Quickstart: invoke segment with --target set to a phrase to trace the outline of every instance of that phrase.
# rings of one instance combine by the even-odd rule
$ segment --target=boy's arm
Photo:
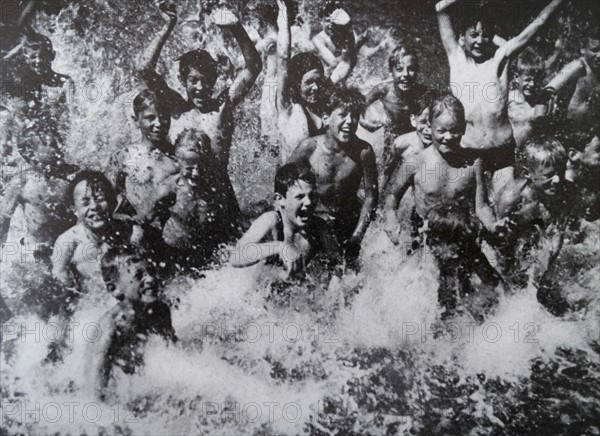
[[[484,284],[496,286],[503,282],[503,278],[495,268],[490,263],[478,244],[474,243],[471,246],[470,260],[472,260],[474,270]]]
[[[4,195],[0,201],[0,249],[6,241],[12,216],[18,205],[22,202],[20,194],[22,186],[21,177],[20,175],[16,175],[7,185],[5,189]]]
[[[552,0],[524,30],[517,36],[511,39],[498,49],[496,53],[496,57],[505,59],[512,58],[520,53],[547,22],[555,11],[560,7],[564,0]]]
[[[476,192],[475,205],[476,215],[488,231],[493,231],[495,224],[497,220],[494,211],[488,202],[488,195],[481,166],[481,160],[477,159],[473,167],[475,173],[476,185]]]
[[[326,65],[330,67],[335,67],[339,62],[338,58],[329,49],[320,33],[313,38],[313,43],[318,52],[319,56]]]
[[[76,247],[76,243],[73,239],[73,233],[69,230],[58,237],[54,245],[52,256],[52,275],[63,285],[69,287],[74,285],[70,267],[74,252]]]
[[[373,132],[382,127],[384,125],[380,122],[376,122],[367,118],[366,116],[367,110],[371,104],[378,100],[382,99],[385,95],[387,91],[387,85],[385,82],[374,86],[365,97],[366,101],[365,109],[362,114],[360,118],[360,125],[368,131]]]
[[[262,68],[262,63],[260,55],[241,23],[237,20],[222,26],[228,28],[238,43],[243,55],[245,63],[245,67],[238,75],[229,90],[229,100],[234,107],[247,95],[259,74]]]
[[[545,86],[544,90],[550,90],[554,92],[559,92],[562,88],[586,75],[586,68],[582,59],[577,59],[565,65],[557,75]]]
[[[372,219],[378,203],[378,178],[375,155],[372,148],[369,144],[361,153],[361,161],[363,169],[363,176],[365,196],[360,214],[359,220],[356,228],[351,238],[351,242],[360,243],[365,234],[368,227]]]
[[[410,141],[405,137],[411,133],[402,135],[395,139],[389,154],[385,158],[383,164],[383,170],[381,176],[381,190],[384,190],[388,183],[394,171],[399,165],[403,155],[410,146]]]
[[[89,342],[86,351],[86,360],[88,363],[85,367],[86,379],[90,381],[91,394],[100,399],[103,400],[105,396],[105,390],[108,384],[111,367],[111,361],[108,355],[108,351],[116,328],[115,319],[119,310],[119,306],[115,306],[99,319],[99,326],[101,333],[100,339],[95,342]]]
[[[315,150],[316,144],[313,138],[307,138],[301,142],[295,149],[289,159],[287,163],[300,163],[309,164],[310,157]]]
[[[262,243],[262,242],[276,226],[278,221],[277,213],[268,211],[255,220],[247,231],[238,242],[231,257],[231,263],[233,267],[245,267],[253,265],[264,259],[280,254],[283,246],[283,242],[277,241]]]
[[[278,29],[277,46],[277,75],[278,81],[276,93],[276,104],[278,110],[286,108],[290,105],[290,98],[288,78],[288,67],[290,56],[291,33],[291,29],[288,17],[287,5],[284,0],[277,0],[279,10],[277,20]]]
[[[396,177],[388,187],[386,193],[383,213],[384,215],[384,229],[393,242],[397,241],[399,222],[397,216],[397,211],[402,199],[409,187],[413,185],[415,173],[418,171],[419,163],[415,162],[403,162],[396,173]]]
[[[451,18],[446,9],[458,0],[443,0],[436,4],[436,9],[439,28],[441,39],[446,53],[449,58],[454,55],[459,46],[456,35],[452,26]]]

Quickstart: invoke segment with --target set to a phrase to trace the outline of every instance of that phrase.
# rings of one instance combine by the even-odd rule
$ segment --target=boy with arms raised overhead
[[[275,210],[265,213],[255,220],[249,229],[238,242],[232,257],[233,267],[243,267],[252,265],[262,260],[275,259],[282,263],[288,276],[304,271],[309,261],[320,252],[333,259],[339,253],[339,246],[325,223],[314,214],[317,203],[316,177],[308,166],[289,162],[280,168],[275,175]]]
[[[289,161],[308,164],[316,175],[320,202],[316,214],[330,222],[339,242],[345,247],[349,260],[355,260],[360,249],[360,245],[377,205],[378,197],[377,171],[374,152],[371,145],[355,136],[360,115],[364,109],[364,97],[356,88],[334,87],[329,90],[326,99],[327,104],[322,117],[327,130],[325,134],[304,140],[295,150]],[[357,193],[362,182],[366,194],[361,206]]]
[[[512,165],[514,161],[515,142],[508,116],[509,64],[527,45],[560,6],[564,0],[552,0],[522,32],[499,47],[495,46],[492,41],[495,32],[492,25],[486,16],[488,12],[479,6],[472,11],[462,11],[463,22],[457,36],[447,9],[460,0],[443,0],[436,5],[437,15],[442,42],[450,63],[450,80],[452,91],[461,101],[465,108],[467,125],[462,144],[464,148],[481,149],[486,167],[495,170]]]

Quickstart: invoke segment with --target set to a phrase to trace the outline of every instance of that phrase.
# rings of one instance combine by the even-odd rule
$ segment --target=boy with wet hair
[[[426,92],[419,97],[416,101],[409,105],[410,119],[411,126],[416,130],[403,134],[395,139],[389,154],[385,158],[381,175],[380,192],[384,193],[388,183],[393,173],[401,163],[408,160],[412,154],[417,153],[431,145],[432,139],[429,117],[430,113],[430,107],[435,99],[435,94],[432,92]]]
[[[463,19],[457,36],[448,10],[451,5],[457,4],[461,0],[441,0],[436,7],[441,39],[450,64],[450,80],[452,91],[461,101],[465,108],[467,125],[462,144],[464,148],[479,149],[486,167],[495,171],[514,164],[515,141],[508,115],[509,68],[511,62],[529,43],[561,5],[564,0],[552,0],[520,34],[497,47],[493,42],[495,30],[489,19],[490,13],[482,5],[460,11]],[[501,184],[507,181],[500,177],[494,177],[495,185]]]
[[[415,202],[415,207],[411,220],[413,224],[412,234],[416,239],[420,239],[422,225],[425,218],[431,209],[452,203],[461,208],[464,214],[475,214],[486,224],[491,225],[489,206],[484,202],[475,202],[476,187],[482,182],[480,159],[474,159],[473,153],[461,147],[461,140],[464,133],[466,124],[464,106],[457,98],[447,95],[436,100],[429,109],[429,118],[432,135],[432,145],[419,152],[412,155],[410,160],[402,164],[388,188],[384,209],[385,217],[385,229],[392,241],[396,241],[399,234],[399,221],[396,215],[401,201],[408,188],[412,186]]]
[[[159,300],[158,283],[149,267],[136,251],[128,247],[120,247],[108,250],[102,258],[101,270],[106,288],[118,301],[117,305],[108,311],[99,321],[102,334],[100,340],[89,344],[87,351],[89,365],[86,368],[95,393],[101,400],[105,400],[112,370],[117,367],[127,374],[135,373],[143,363],[143,347],[147,342],[150,335],[156,335],[171,343],[178,341],[171,320],[171,312],[169,306]]]
[[[322,21],[323,30],[314,37],[312,41],[321,59],[325,64],[327,68],[327,74],[331,79],[333,83],[341,83],[350,75],[357,61],[357,46],[350,18],[346,11],[341,7],[341,3],[336,0],[327,0],[321,7],[319,13],[319,17]],[[363,44],[362,38],[360,44]]]
[[[215,158],[212,153],[208,136],[202,132],[192,129],[186,129],[178,137],[175,144],[175,154],[179,167],[179,173],[169,181],[174,204],[169,208],[169,217],[164,226],[162,236],[167,246],[171,247],[174,257],[173,261],[182,268],[198,268],[206,264],[218,244],[226,241],[238,227],[235,218],[236,204],[227,204],[224,176],[215,170]]]
[[[248,230],[238,242],[232,255],[232,266],[237,267],[244,267],[252,265],[263,260],[275,260],[282,264],[288,277],[305,270],[307,264],[319,251],[332,259],[340,252],[337,243],[324,222],[314,214],[317,203],[317,178],[308,166],[294,163],[288,163],[279,168],[275,177],[275,210],[263,214],[253,222]]]
[[[110,247],[117,247],[129,243],[133,232],[132,225],[116,220],[112,216],[117,204],[116,194],[108,179],[102,173],[91,170],[83,170],[77,174],[70,184],[67,194],[71,203],[72,211],[77,218],[77,224],[58,237],[55,243],[52,258],[53,267],[52,274],[61,284],[67,287],[75,288],[82,293],[88,293],[104,289],[100,267],[100,260],[103,254]]]
[[[306,140],[299,144],[289,162],[305,163],[309,165],[317,177],[317,185],[320,201],[316,214],[331,224],[340,244],[345,248],[348,261],[353,262],[358,258],[361,242],[370,223],[378,202],[378,185],[375,155],[370,144],[360,139],[356,135],[360,115],[364,109],[365,101],[363,96],[356,88],[337,87],[329,89],[325,100],[327,102],[323,115],[323,121],[327,129],[326,133]],[[362,204],[356,195],[362,183],[364,187],[365,197]]]
[[[411,110],[419,99],[427,90],[424,86],[418,83],[419,65],[417,52],[404,46],[397,46],[389,57],[388,65],[392,80],[378,84],[367,94],[366,99],[367,107],[380,99],[387,115],[388,120],[369,120],[362,116],[361,125],[367,130],[372,132],[386,125],[386,139],[389,144],[398,136],[411,131]]]

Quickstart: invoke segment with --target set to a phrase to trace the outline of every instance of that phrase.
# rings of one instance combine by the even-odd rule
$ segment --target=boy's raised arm
[[[451,18],[446,9],[458,0],[443,0],[436,4],[436,9],[441,40],[447,55],[450,57],[459,47],[456,34],[452,26]]]
[[[248,93],[256,80],[262,68],[262,63],[260,55],[251,39],[237,18],[234,20],[227,20],[226,24],[220,26],[228,28],[238,43],[243,55],[245,63],[245,68],[239,73],[229,91],[229,99],[233,106],[237,105]]]
[[[278,77],[276,104],[278,110],[286,108],[290,105],[290,98],[288,78],[288,67],[290,56],[291,33],[291,29],[288,17],[288,13],[287,6],[284,0],[277,0],[279,10],[277,20],[278,29],[277,46],[277,79]]]
[[[20,193],[22,187],[21,176],[17,175],[6,185],[4,195],[0,201],[0,249],[6,241],[12,216],[21,201]]]
[[[360,243],[372,219],[378,203],[378,175],[376,165],[375,153],[370,145],[361,153],[361,160],[363,168],[363,175],[365,195],[357,226],[351,238],[355,242]]]
[[[564,0],[552,0],[528,26],[517,36],[511,39],[498,49],[496,53],[496,57],[501,56],[505,58],[511,58],[520,53],[547,22],[555,11],[560,7]]]

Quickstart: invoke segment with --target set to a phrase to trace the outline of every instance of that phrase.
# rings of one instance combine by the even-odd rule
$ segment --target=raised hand
[[[163,19],[166,23],[170,24],[174,24],[177,20],[177,12],[175,4],[168,0],[156,0],[156,6],[160,12]]]
[[[217,25],[223,27],[227,26],[231,26],[239,24],[239,20],[235,13],[228,8],[224,6],[220,6],[213,11],[211,15],[211,20]]]

